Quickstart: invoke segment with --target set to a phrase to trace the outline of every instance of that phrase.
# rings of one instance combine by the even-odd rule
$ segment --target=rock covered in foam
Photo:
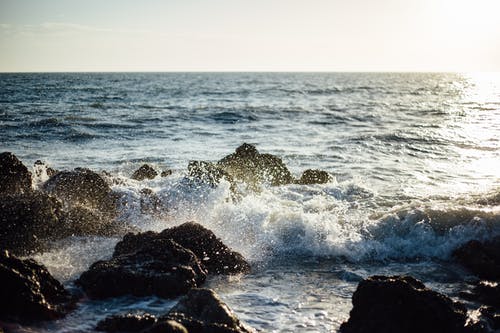
[[[492,240],[486,242],[482,242],[475,240],[470,241],[458,248],[453,253],[453,257],[465,267],[478,276],[485,279],[491,279],[496,280],[500,279],[500,237],[497,237]]]
[[[25,193],[30,192],[32,188],[32,177],[26,166],[13,154],[9,152],[4,152],[0,154],[0,194],[3,195]]]
[[[154,179],[158,174],[158,173],[153,167],[148,164],[144,164],[132,174],[131,178],[140,181],[147,179]]]
[[[494,307],[495,309],[500,310],[500,284],[497,282],[483,281],[479,281],[470,292],[461,292],[460,296],[465,299],[481,303],[482,304]]]
[[[0,315],[2,320],[6,320],[20,322],[30,322],[42,320],[50,320],[62,317],[74,306],[74,299],[57,280],[53,278],[44,266],[38,264],[33,260],[29,259],[25,260],[21,260],[10,255],[7,251],[0,252],[0,292],[2,296],[2,302],[0,302]]]
[[[352,298],[353,308],[350,313],[349,320],[341,325],[340,331],[344,333],[370,332],[397,333],[404,332],[408,333],[417,332],[467,332],[471,330],[466,326],[467,311],[461,303],[455,302],[446,296],[426,288],[424,284],[410,276],[372,276],[360,282]]]
[[[256,332],[254,329],[242,323],[225,303],[221,301],[214,291],[207,289],[196,288],[191,290],[183,297],[179,301],[170,311],[167,315],[159,318],[158,323],[146,332],[160,332],[154,329],[164,321],[174,321],[179,323],[186,328],[188,332],[193,333],[243,333]]]
[[[165,240],[170,239],[195,253],[209,273],[214,274],[227,274],[246,273],[250,271],[250,266],[246,261],[241,254],[230,249],[210,230],[195,222],[188,222],[172,228],[166,229],[159,233],[153,232],[148,232],[136,234],[128,234],[115,246],[114,256],[130,253],[139,249],[145,244],[154,240]]]
[[[190,289],[201,285],[205,280],[207,273],[194,253],[169,239],[158,239],[150,239],[132,251],[125,253],[117,253],[109,260],[98,261],[82,274],[76,282],[91,298],[104,298],[125,295],[145,296],[154,295],[161,297],[168,298],[184,294]]]

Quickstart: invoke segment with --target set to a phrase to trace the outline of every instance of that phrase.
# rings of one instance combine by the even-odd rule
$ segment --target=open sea
[[[77,73],[27,74],[0,74],[0,151],[13,151],[30,169],[38,158],[58,170],[83,167],[110,172],[114,189],[125,196],[120,219],[143,230],[161,230],[193,219],[215,232],[227,245],[246,256],[254,269],[250,275],[208,278],[206,286],[214,289],[244,322],[267,332],[333,332],[350,315],[352,294],[360,280],[373,274],[411,274],[432,288],[455,299],[472,276],[451,259],[452,250],[471,239],[487,240],[500,234],[500,74],[418,73]],[[297,178],[306,169],[323,169],[335,176],[335,181],[320,185],[263,186],[260,192],[248,192],[234,202],[227,181],[215,188],[187,186],[184,180],[190,160],[218,161],[245,142],[254,144],[260,152],[280,156]],[[166,313],[176,300],[124,297],[102,301],[85,300],[67,318],[34,327],[16,327],[19,332],[91,332],[97,321],[110,314],[127,311],[145,311],[155,314]],[[68,287],[93,261],[110,257],[118,238],[75,237],[56,243],[51,251],[37,254],[33,257],[47,266],[51,273]],[[173,175],[140,182],[130,179],[132,172],[146,162],[160,169],[173,169]],[[161,214],[141,212],[140,190],[148,187],[158,194],[164,208]]]

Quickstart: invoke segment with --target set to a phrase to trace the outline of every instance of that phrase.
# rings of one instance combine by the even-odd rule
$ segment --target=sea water
[[[210,229],[229,246],[243,254],[252,265],[251,275],[209,278],[207,282],[234,311],[240,319],[266,332],[332,332],[349,316],[352,294],[360,280],[374,274],[409,274],[422,280],[426,285],[455,299],[473,277],[451,259],[452,250],[471,239],[487,240],[500,234],[500,74],[446,73],[72,73],[24,74],[0,74],[0,151],[12,151],[30,168],[38,158],[58,170],[85,167],[105,172],[114,190],[122,194],[119,219],[142,230],[161,230],[193,219]],[[229,184],[223,180],[216,188],[186,182],[187,166],[190,160],[218,161],[244,142],[254,144],[260,152],[280,156],[297,178],[306,169],[324,169],[336,177],[328,184],[314,185],[262,186],[258,192],[241,188],[242,196],[233,201]],[[176,301],[153,297],[126,297],[96,301],[84,299],[66,319],[31,327],[15,327],[20,331],[72,332],[93,330],[97,321],[112,313],[131,312],[165,313]],[[47,266],[51,273],[68,287],[94,261],[110,257],[118,238],[72,237],[56,243],[49,252],[34,254],[34,258]],[[132,172],[145,162],[160,170],[174,170],[171,176],[138,182],[130,178]],[[145,212],[140,190],[150,188],[159,198],[161,208]],[[36,187],[46,179],[43,174],[34,181]]]

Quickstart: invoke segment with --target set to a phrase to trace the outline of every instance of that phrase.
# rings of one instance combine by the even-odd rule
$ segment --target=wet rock
[[[41,192],[35,191],[33,192],[14,195],[8,195],[0,198],[0,248],[9,250],[17,254],[26,254],[34,250],[40,250],[46,241],[56,239],[63,231],[62,216],[63,218],[62,203],[55,198]]]
[[[96,331],[115,332],[139,332],[146,329],[151,327],[157,321],[155,316],[145,313],[147,314],[128,314],[116,315],[110,316],[99,322],[96,327]]]
[[[38,161],[35,161],[34,166],[35,175],[38,177],[43,177],[43,174],[44,172],[47,177],[51,177],[55,175],[58,171],[48,166],[47,164],[40,160],[36,160]]]
[[[140,202],[141,212],[146,213],[158,213],[165,212],[167,209],[163,204],[160,198],[152,189],[144,188],[140,190],[141,198],[140,196]]]
[[[62,222],[61,237],[76,236],[103,236],[107,237],[121,235],[134,231],[134,227],[120,222],[106,214],[104,214],[96,210],[83,206],[72,206],[64,209],[62,216]]]
[[[154,295],[166,298],[174,297],[186,293],[189,289],[199,286],[206,279],[206,272],[194,253],[169,239],[152,239],[131,252],[120,254],[115,253],[112,259],[95,262],[76,282],[91,298],[104,298],[125,295],[145,296]]]
[[[210,274],[227,274],[246,273],[250,271],[250,266],[246,261],[241,254],[230,249],[210,230],[195,222],[188,222],[172,228],[166,229],[159,233],[153,232],[148,232],[136,234],[128,234],[115,246],[114,256],[130,253],[139,249],[145,244],[154,240],[164,240],[171,239],[177,243],[190,250],[201,260],[203,265]]]
[[[184,326],[177,322],[172,320],[166,320],[159,322],[150,328],[145,330],[143,333],[188,333],[187,329]],[[217,332],[212,332],[215,333]]]
[[[52,177],[44,184],[43,189],[47,192],[55,196],[61,200],[67,205],[72,206],[85,206],[89,208],[98,210],[102,212],[114,213],[116,210],[116,197],[107,183],[99,174],[88,169],[82,168],[77,168],[72,171],[61,171]]]
[[[500,284],[497,282],[481,281],[475,285],[473,289],[469,292],[461,292],[460,295],[464,299],[480,303],[486,305],[492,306],[495,308],[500,310]]]
[[[171,170],[163,170],[160,175],[162,177],[167,177],[171,175],[172,175],[173,171]]]
[[[223,178],[230,182],[233,181],[232,177],[225,171],[220,167],[210,162],[202,161],[190,161],[188,165],[188,176],[193,179],[196,179],[203,182],[208,184],[211,186],[215,186],[220,183]]]
[[[322,170],[309,169],[305,171],[304,171],[301,177],[298,181],[299,184],[307,185],[308,184],[322,184],[330,182],[332,179],[331,175],[327,172]]]
[[[0,252],[0,293],[2,296],[2,302],[0,302],[0,316],[2,320],[21,322],[30,322],[44,320],[50,320],[62,317],[71,310],[74,304],[74,299],[64,288],[58,281],[53,278],[44,266],[38,264],[33,260],[29,259],[25,260],[21,260],[10,255],[7,251]]]
[[[4,152],[0,154],[0,195],[26,193],[31,191],[32,183],[32,179],[31,174],[23,163],[13,154],[9,152]]]
[[[294,181],[293,176],[280,158],[270,154],[260,154],[254,146],[246,143],[243,144],[234,151],[236,152],[225,157],[218,162],[218,165],[235,179],[245,182],[251,185],[255,185],[266,181],[272,185],[280,185],[289,184]]]
[[[471,240],[454,251],[453,256],[456,260],[466,268],[481,278],[486,279],[496,280],[500,279],[500,237],[499,237],[487,242],[480,242],[476,240]]]
[[[145,179],[154,179],[158,174],[158,173],[154,168],[147,164],[143,164],[141,167],[132,174],[131,178],[136,180],[141,181]]]
[[[242,323],[229,308],[225,303],[223,303],[213,291],[209,289],[193,289],[188,292],[186,296],[182,297],[166,316],[160,317],[158,322],[161,323],[167,320],[173,320],[183,325],[191,333],[241,333],[256,332],[255,330]]]
[[[389,333],[404,332],[409,333],[416,332],[468,332],[470,328],[465,328],[467,316],[466,308],[460,303],[454,302],[446,296],[426,288],[420,281],[408,276],[394,276],[390,277],[380,276],[373,276],[360,282],[352,298],[353,308],[350,313],[350,319],[341,325],[340,332],[346,333],[361,332],[380,332]]]

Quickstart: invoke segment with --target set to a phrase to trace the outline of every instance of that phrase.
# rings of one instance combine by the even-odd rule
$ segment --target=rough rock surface
[[[158,174],[158,172],[152,167],[148,164],[144,164],[132,174],[131,178],[140,181],[146,179],[154,179]]]
[[[473,273],[483,279],[500,280],[500,237],[497,237],[492,240],[487,242],[482,242],[475,240],[471,240],[454,251],[453,255],[456,260]]]
[[[195,253],[209,273],[214,274],[227,274],[246,273],[250,271],[250,266],[246,261],[241,254],[230,249],[210,230],[195,222],[188,222],[172,228],[166,229],[159,233],[153,232],[147,232],[136,234],[128,234],[115,246],[114,256],[117,256],[135,251],[151,241],[172,239],[172,240]]]
[[[255,332],[255,330],[242,323],[229,308],[225,303],[223,303],[213,291],[209,289],[200,289],[196,288],[189,291],[187,295],[181,298],[176,306],[175,305],[167,315],[159,318],[158,323],[161,323],[167,320],[172,320],[181,324],[186,327],[188,332],[193,333],[242,333]],[[152,329],[156,328],[157,323]]]
[[[332,178],[328,172],[321,170],[311,169],[309,169],[304,171],[301,177],[298,181],[299,184],[322,184],[330,182]]]
[[[99,322],[96,327],[96,330],[100,331],[111,332],[139,332],[143,330],[152,326],[157,321],[155,316],[145,313],[147,314],[130,314],[116,315],[110,316]]]
[[[31,191],[32,181],[32,177],[26,166],[13,154],[9,152],[4,152],[0,154],[0,195],[24,193]]]
[[[260,154],[256,148],[252,145],[245,143],[236,149],[235,153],[229,155],[220,160],[217,165],[237,180],[243,181],[251,185],[255,185],[263,182],[267,182],[273,185],[280,185],[289,184],[294,181],[293,176],[280,158],[270,154]]]
[[[170,239],[154,239],[146,242],[132,252],[120,254],[116,253],[111,260],[98,261],[79,277],[76,283],[82,287],[89,297],[96,298],[114,297],[128,294],[138,296],[156,295],[160,297],[169,298],[184,294],[190,289],[201,285],[206,277],[206,272],[195,254]]]
[[[216,186],[223,178],[232,183],[233,179],[230,175],[219,166],[213,163],[204,161],[190,161],[188,165],[188,176],[193,179],[196,179],[207,184],[211,186]]]
[[[59,235],[61,231],[63,213],[61,202],[47,194],[36,191],[22,194],[4,196],[0,198],[0,248],[9,250],[17,254],[25,254],[33,250],[39,250],[47,240],[53,239]]]
[[[494,307],[496,309],[500,310],[500,284],[497,282],[481,281],[475,285],[471,292],[461,292],[460,296],[465,299]]]
[[[0,252],[0,293],[2,296],[2,302],[0,302],[0,316],[2,320],[21,322],[30,322],[42,320],[49,320],[63,317],[72,307],[74,303],[74,299],[64,288],[59,282],[52,277],[45,267],[38,264],[33,260],[29,259],[25,260],[21,260],[10,255],[7,251]]]
[[[461,303],[455,302],[443,295],[427,288],[420,281],[408,276],[394,276],[390,277],[380,276],[373,276],[360,282],[352,298],[353,308],[350,313],[350,319],[341,325],[340,332],[346,333],[361,332],[379,332],[389,333],[404,332],[408,333],[427,332],[466,332],[470,331],[465,326],[467,317],[465,308]]]
[[[59,172],[52,177],[44,184],[43,189],[47,192],[55,196],[61,200],[67,205],[72,206],[83,206],[103,212],[115,213],[116,207],[116,198],[113,194],[111,189],[104,179],[97,173],[88,169],[82,168],[77,168],[72,171],[63,171]]]

